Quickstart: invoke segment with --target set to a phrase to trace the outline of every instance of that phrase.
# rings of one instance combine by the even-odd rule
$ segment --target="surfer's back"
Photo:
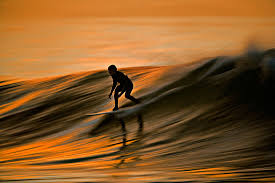
[[[116,81],[122,85],[129,83],[132,83],[132,81],[128,78],[129,77],[122,72],[118,71],[116,71],[114,75],[112,75],[113,80]]]

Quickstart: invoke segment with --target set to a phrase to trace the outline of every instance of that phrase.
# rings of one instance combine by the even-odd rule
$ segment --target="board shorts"
[[[125,97],[131,96],[130,95],[133,89],[133,83],[132,82],[128,82],[125,86],[124,85],[120,85],[116,87],[115,92],[115,96],[117,93],[117,96],[119,92],[123,90],[124,87],[126,88],[125,91]]]

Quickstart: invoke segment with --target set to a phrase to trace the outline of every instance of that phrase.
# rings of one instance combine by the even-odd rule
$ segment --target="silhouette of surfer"
[[[113,80],[113,84],[109,97],[110,99],[114,90],[115,90],[114,96],[115,100],[115,106],[113,109],[113,111],[118,110],[118,98],[124,94],[125,92],[125,97],[130,100],[136,103],[136,104],[140,103],[140,101],[132,96],[131,97],[131,93],[133,89],[133,84],[131,80],[123,73],[119,71],[117,71],[117,67],[115,65],[111,65],[108,67],[108,71],[111,76],[112,76]],[[117,82],[121,84],[117,86]]]

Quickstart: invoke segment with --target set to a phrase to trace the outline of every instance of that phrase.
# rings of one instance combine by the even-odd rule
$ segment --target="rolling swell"
[[[122,99],[122,106],[129,107],[121,112],[119,119],[109,115],[96,117],[89,117],[84,114],[106,110],[110,110],[113,106],[106,102],[106,97],[112,84],[105,72],[84,73],[45,80],[22,81],[18,83],[12,83],[11,87],[1,84],[7,88],[1,91],[1,97],[5,96],[1,104],[1,131],[0,147],[9,154],[2,157],[1,163],[6,166],[9,173],[20,168],[16,167],[14,162],[19,162],[26,170],[27,178],[35,182],[37,174],[52,175],[53,179],[46,178],[49,182],[59,179],[63,180],[70,179],[74,182],[83,182],[88,180],[98,182],[129,182],[129,180],[139,182],[274,182],[274,135],[275,130],[274,119],[274,68],[275,50],[266,51],[252,51],[236,57],[218,57],[199,64],[195,68],[191,66],[177,66],[128,69],[124,70],[134,81],[137,91],[133,94],[142,100],[141,104],[135,106]],[[168,76],[178,75],[172,79],[165,80]],[[5,180],[13,180],[6,173]],[[10,111],[4,108],[10,105]],[[20,105],[15,103],[21,100]],[[39,171],[34,168],[39,166]]]

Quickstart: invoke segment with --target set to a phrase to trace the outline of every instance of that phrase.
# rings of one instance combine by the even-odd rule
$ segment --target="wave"
[[[0,145],[2,152],[14,152],[0,159],[0,163],[10,167],[10,171],[14,170],[12,162],[20,162],[33,171],[34,167],[46,168],[47,172],[51,172],[51,166],[62,166],[61,170],[66,171],[72,163],[82,172],[87,172],[78,180],[94,179],[98,181],[125,182],[125,176],[138,182],[182,182],[188,180],[198,182],[221,181],[252,181],[261,182],[274,180],[271,175],[274,170],[275,124],[274,102],[275,82],[275,48],[265,51],[249,50],[242,55],[232,57],[226,56],[190,64],[171,66],[126,68],[122,70],[134,81],[135,87],[134,94],[143,102],[138,105],[134,105],[125,99],[120,100],[122,110],[112,115],[95,116],[91,117],[86,114],[90,113],[111,110],[113,104],[106,99],[112,83],[106,71],[92,71],[52,78],[21,81],[3,79],[0,83],[0,124],[1,128]],[[41,142],[55,142],[48,152],[42,147]],[[15,155],[19,147],[28,152],[25,156]],[[28,147],[36,149],[38,155],[29,155]],[[96,177],[86,173],[91,170],[103,176]],[[116,179],[110,178],[110,173],[117,175]],[[141,175],[145,180],[139,179],[135,174]],[[55,151],[57,147],[66,152]],[[128,175],[122,174],[126,167]],[[60,176],[63,172],[55,173]],[[72,178],[71,174],[66,176]]]

